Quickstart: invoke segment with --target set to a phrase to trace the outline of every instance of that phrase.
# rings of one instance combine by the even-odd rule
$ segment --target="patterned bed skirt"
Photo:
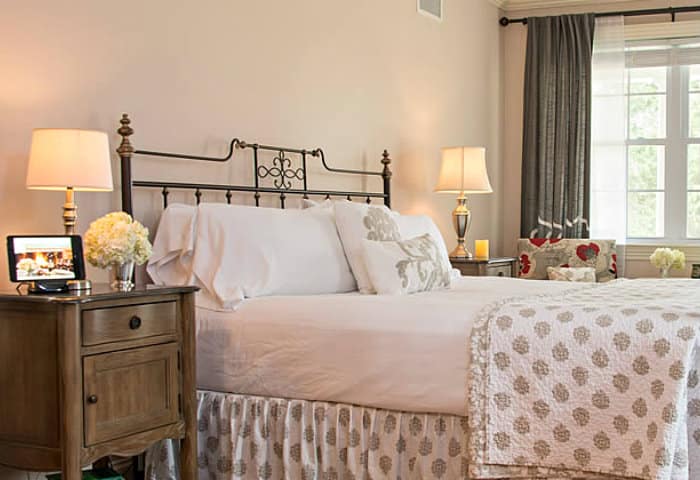
[[[287,479],[291,480],[382,479],[467,479],[466,439],[467,418],[449,415],[400,412],[333,403],[258,397],[216,392],[200,391],[198,395],[198,462],[200,479]],[[175,480],[178,476],[174,441],[166,441],[155,445],[147,453],[147,480]]]
[[[401,412],[334,403],[259,397],[206,391],[199,391],[198,396],[198,463],[200,479],[239,480],[255,479],[316,480],[364,480],[368,479],[415,480],[442,479],[449,480],[468,479],[467,442],[468,418],[451,415]],[[155,445],[146,453],[146,479],[151,480],[177,480],[179,476],[177,464],[177,442],[166,440]],[[534,479],[543,480],[606,480],[620,477],[598,475],[580,475],[548,476],[534,469],[524,468],[517,480]],[[498,480],[508,480],[507,476],[497,476]]]

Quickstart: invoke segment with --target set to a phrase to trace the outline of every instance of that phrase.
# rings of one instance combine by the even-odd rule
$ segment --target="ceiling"
[[[492,0],[490,1],[506,11],[512,11],[528,9],[566,7],[593,6],[624,4],[635,0]]]

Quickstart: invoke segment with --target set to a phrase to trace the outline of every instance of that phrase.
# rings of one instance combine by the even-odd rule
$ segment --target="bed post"
[[[384,201],[385,205],[389,208],[391,207],[391,181],[392,173],[389,167],[391,160],[388,151],[384,149],[381,162],[384,166],[382,171],[383,185],[383,189],[385,196]]]
[[[122,210],[133,216],[132,195],[131,158],[133,154],[134,149],[130,142],[129,138],[134,132],[130,125],[131,122],[127,114],[123,114],[120,121],[121,126],[117,131],[122,138],[121,143],[116,150],[120,157],[121,163],[121,186]]]

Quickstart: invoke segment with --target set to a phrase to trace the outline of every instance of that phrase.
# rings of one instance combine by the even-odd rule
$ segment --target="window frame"
[[[692,241],[696,241],[700,240],[700,236],[696,237],[692,237],[688,236],[688,198],[690,193],[695,193],[700,194],[700,187],[691,189],[688,183],[688,178],[689,174],[688,170],[690,159],[688,155],[690,145],[697,145],[700,149],[700,136],[695,137],[691,136],[690,125],[690,97],[691,93],[700,96],[700,89],[691,91],[690,88],[690,64],[686,65],[681,79],[682,85],[682,92],[688,100],[681,105],[682,110],[680,111],[682,125],[681,126],[684,135],[685,145],[684,152],[685,160],[684,164],[686,168],[685,173],[685,183],[684,187],[685,193],[685,213],[686,225],[685,230],[686,240]],[[696,66],[700,73],[700,61],[691,65]]]
[[[669,61],[644,65],[631,64],[630,57],[640,57],[639,51],[627,51],[626,80],[625,90],[627,131],[625,145],[626,167],[629,172],[630,146],[664,146],[664,179],[663,190],[650,190],[630,189],[630,178],[626,177],[627,212],[625,222],[625,231],[627,244],[659,244],[660,242],[678,244],[698,242],[700,237],[689,237],[688,232],[688,200],[690,192],[700,192],[700,190],[689,189],[688,180],[688,146],[692,144],[700,144],[700,138],[690,137],[690,65],[673,60],[678,46],[674,45],[670,47]],[[630,71],[635,68],[647,68],[651,67],[666,67],[666,85],[665,94],[666,100],[665,137],[659,138],[630,139],[631,116],[630,99],[633,96],[642,96],[647,94],[633,94],[630,87],[631,81]],[[663,236],[647,237],[629,236],[630,192],[663,192]],[[651,93],[647,95],[658,95]]]

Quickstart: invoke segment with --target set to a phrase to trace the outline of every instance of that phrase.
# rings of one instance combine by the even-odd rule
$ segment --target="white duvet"
[[[199,389],[278,397],[339,402],[396,410],[466,415],[465,406],[468,359],[468,336],[478,311],[489,303],[500,299],[575,288],[575,284],[564,282],[531,281],[496,277],[461,277],[454,281],[452,289],[404,296],[386,296],[351,294],[261,297],[247,300],[234,313],[197,308],[198,334],[197,380]]]

